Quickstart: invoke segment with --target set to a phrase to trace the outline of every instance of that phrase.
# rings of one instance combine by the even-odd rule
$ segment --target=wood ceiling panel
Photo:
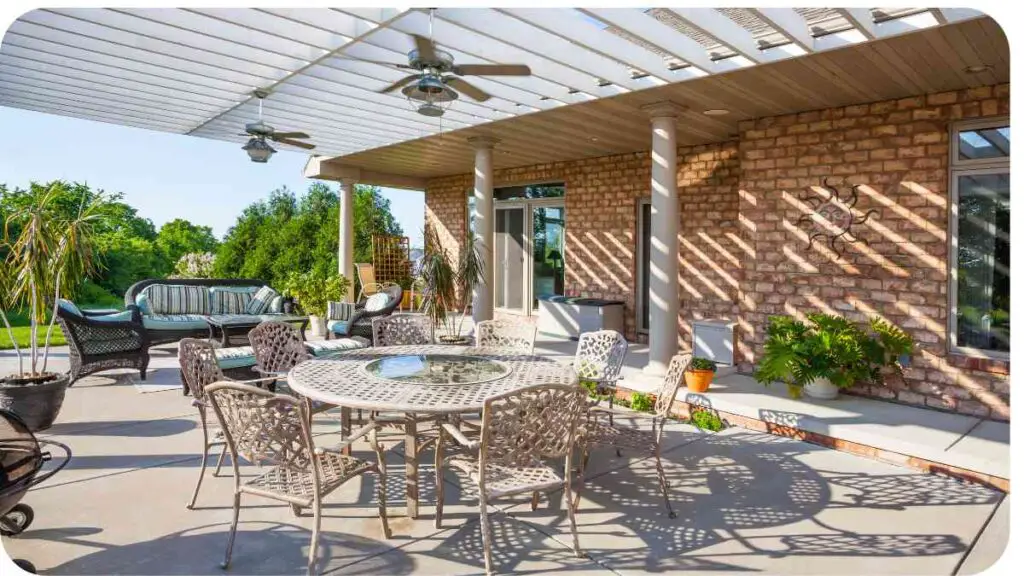
[[[569,105],[472,127],[339,157],[332,162],[407,176],[432,177],[472,172],[474,152],[466,139],[477,135],[500,138],[493,161],[496,169],[633,152],[650,148],[649,121],[641,106],[668,99],[689,108],[677,119],[679,145],[719,142],[735,137],[737,122],[742,120],[938,92],[1009,81],[1008,45],[999,25],[987,17],[793,59],[737,70],[604,99]],[[993,70],[979,74],[965,74],[964,66],[987,63]],[[725,108],[731,113],[723,117],[706,117],[701,112],[711,108]]]

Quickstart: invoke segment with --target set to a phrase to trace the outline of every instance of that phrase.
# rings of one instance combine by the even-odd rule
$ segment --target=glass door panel
[[[521,207],[499,208],[495,210],[495,239],[494,246],[495,284],[494,289],[495,307],[521,312],[524,304],[524,270],[526,240],[525,235],[525,209]]]
[[[651,205],[649,201],[645,201],[640,204],[639,229],[638,233],[639,281],[637,285],[637,291],[636,300],[638,304],[638,330],[643,333],[648,333],[650,317],[650,295],[649,291],[651,268],[650,264],[651,248]]]
[[[532,307],[536,309],[539,296],[564,295],[564,250],[565,210],[564,206],[539,206],[532,208],[533,228],[533,273],[532,277],[533,297]]]

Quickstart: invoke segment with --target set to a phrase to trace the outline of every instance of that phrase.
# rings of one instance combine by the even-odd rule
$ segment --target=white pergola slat
[[[634,8],[441,8],[431,17],[426,9],[358,8],[195,8],[39,9],[24,14],[10,27],[0,47],[0,105],[240,143],[245,123],[257,120],[256,88],[269,91],[264,107],[265,120],[279,129],[309,132],[317,154],[349,154],[533,112],[831,49],[984,15],[967,7],[872,12],[862,8],[834,9],[827,32],[812,31],[804,9],[756,8],[745,11],[696,8],[645,10]],[[381,95],[379,90],[410,73],[394,64],[404,64],[414,45],[409,33],[430,36],[460,64],[519,63],[531,67],[531,77],[465,77],[493,97],[482,103],[460,96],[441,120],[420,115],[399,91]]]

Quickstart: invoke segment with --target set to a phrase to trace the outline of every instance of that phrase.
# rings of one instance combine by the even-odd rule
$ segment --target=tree
[[[233,227],[228,232],[217,253],[215,269],[218,276],[256,278],[262,279],[275,286],[282,286],[292,271],[309,272],[324,276],[337,272],[339,205],[337,192],[323,182],[312,183],[304,196],[298,197],[286,188],[273,191],[267,200],[261,200],[245,208]],[[390,204],[377,187],[357,185],[354,195],[355,260],[370,263],[372,254],[371,236],[375,234],[402,234],[402,229],[390,211]]]
[[[214,236],[211,227],[197,225],[183,219],[178,218],[164,224],[156,235],[156,245],[162,252],[169,262],[177,262],[184,254],[215,252],[219,243]]]

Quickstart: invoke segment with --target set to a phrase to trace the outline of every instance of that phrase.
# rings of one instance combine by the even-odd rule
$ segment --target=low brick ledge
[[[714,408],[704,404],[675,400],[670,411],[673,415],[682,418],[689,418],[691,411],[710,411],[716,413],[726,424],[816,444],[832,449],[874,459],[902,467],[950,477],[996,489],[1007,493],[1011,492],[1009,479],[896,452],[842,439],[760,419],[745,416]],[[616,391],[616,397],[621,400],[629,401],[635,391],[625,382]]]

